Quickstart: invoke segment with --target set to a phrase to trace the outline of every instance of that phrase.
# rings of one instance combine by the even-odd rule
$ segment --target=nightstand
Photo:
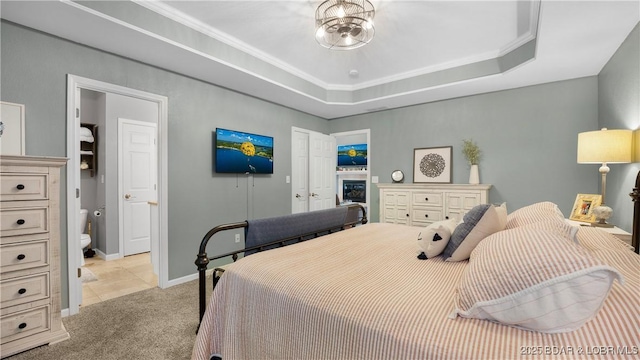
[[[602,227],[596,227],[615,236],[626,243],[630,246],[632,245],[631,234],[615,226],[610,228]],[[590,226],[590,223],[574,221],[573,220],[565,219],[567,223],[576,226]]]

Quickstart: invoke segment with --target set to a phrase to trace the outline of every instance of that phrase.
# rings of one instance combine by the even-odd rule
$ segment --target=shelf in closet
[[[98,136],[97,132],[98,126],[93,124],[85,123],[80,123],[81,127],[87,128],[91,131],[94,141],[92,142],[80,141],[80,165],[84,162],[88,163],[88,168],[80,170],[90,171],[90,176],[93,177],[97,168],[97,146]]]

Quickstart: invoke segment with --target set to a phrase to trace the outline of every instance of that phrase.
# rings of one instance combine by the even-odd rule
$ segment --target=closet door
[[[292,213],[300,213],[309,211],[309,132],[293,129],[292,134]]]
[[[335,177],[337,160],[337,147],[335,137],[304,129],[292,127],[292,170],[291,189],[292,213],[297,213],[331,208],[336,206],[336,181]]]
[[[309,187],[310,191],[309,198],[309,207],[310,211],[319,210],[336,207],[335,171],[337,163],[337,147],[335,138],[329,135],[325,135],[320,133],[312,132],[309,138]]]

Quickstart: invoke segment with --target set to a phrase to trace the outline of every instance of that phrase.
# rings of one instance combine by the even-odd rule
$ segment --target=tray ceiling
[[[631,1],[374,1],[376,35],[370,44],[351,51],[336,51],[323,48],[314,40],[314,12],[319,2],[302,0],[278,1],[256,0],[252,1],[95,1],[77,2],[63,1],[23,2],[1,1],[2,18],[74,41],[190,76],[279,104],[328,119],[433,101],[580,77],[597,75],[640,19],[640,2]]]

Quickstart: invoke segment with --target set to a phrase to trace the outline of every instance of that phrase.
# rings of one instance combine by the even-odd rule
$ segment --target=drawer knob
[[[449,218],[449,216],[444,217],[448,220]]]
[[[409,214],[406,214],[406,217],[409,217]]]
[[[425,197],[425,201],[429,201],[428,197]]]
[[[19,190],[21,190],[25,189],[25,186],[23,184],[19,184],[15,187]]]
[[[23,219],[18,219],[17,222],[18,225],[21,225],[25,224],[25,220]]]
[[[27,290],[24,288],[22,288],[18,290],[18,293],[22,295],[23,294],[25,294]]]
[[[23,254],[19,254],[17,257],[18,260],[22,260],[26,258],[27,257]]]
[[[27,324],[25,323],[20,323],[18,326],[19,329],[23,329],[27,327]]]
[[[427,214],[425,214],[425,218],[428,218],[430,216]]]

